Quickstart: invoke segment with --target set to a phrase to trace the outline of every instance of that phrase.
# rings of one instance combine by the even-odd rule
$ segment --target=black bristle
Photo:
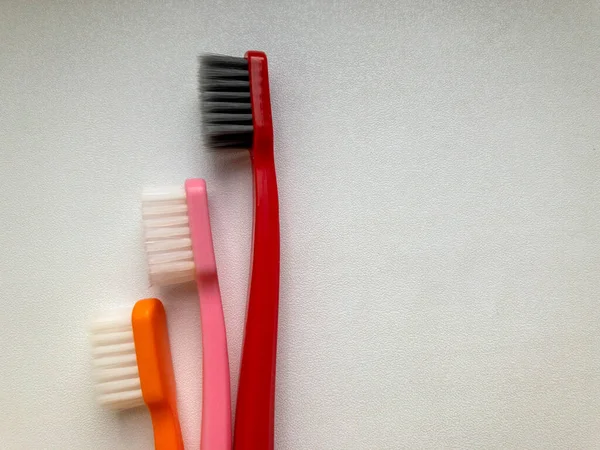
[[[213,148],[248,148],[252,147],[253,128],[251,107],[248,63],[245,58],[217,55],[203,55],[200,59],[199,81],[202,112],[202,118],[203,132],[207,146]]]

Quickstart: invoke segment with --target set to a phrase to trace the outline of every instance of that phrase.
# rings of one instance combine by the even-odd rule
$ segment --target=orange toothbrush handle
[[[153,407],[149,407],[153,426],[155,446],[155,450],[183,450],[184,448],[178,419],[176,410],[172,410],[166,405],[162,406],[156,405]]]
[[[161,302],[157,299],[145,299],[137,302],[134,307],[132,314],[132,322],[136,355],[143,398],[150,412],[154,431],[155,450],[184,450],[177,410],[176,399],[175,381],[172,366],[165,310]]]

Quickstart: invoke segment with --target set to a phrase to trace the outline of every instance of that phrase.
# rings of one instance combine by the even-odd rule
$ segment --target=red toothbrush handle
[[[280,245],[278,196],[273,151],[273,138],[266,56],[259,52],[248,52],[246,56],[249,62],[254,133],[251,155],[253,167],[255,200],[253,256],[246,324],[237,401],[234,441],[234,450],[272,450],[274,446],[274,410],[279,290]]]

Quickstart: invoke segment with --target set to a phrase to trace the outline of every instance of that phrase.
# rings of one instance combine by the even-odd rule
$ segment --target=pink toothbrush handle
[[[227,348],[225,325],[218,282],[216,277],[209,278],[204,277],[198,281],[201,316],[203,361],[202,413],[201,450],[228,450],[232,448],[230,386],[229,379],[230,375]]]
[[[202,333],[203,363],[201,450],[230,450],[232,446],[230,377],[225,325],[210,225],[207,194],[205,181],[201,179],[188,179],[185,184],[189,222],[199,298]]]

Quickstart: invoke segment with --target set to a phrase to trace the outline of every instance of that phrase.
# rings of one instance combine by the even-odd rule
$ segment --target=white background
[[[281,207],[282,269],[275,447],[282,450],[377,449],[598,449],[600,444],[600,5],[593,1],[250,1],[92,1],[30,2],[2,0],[0,6],[0,444],[3,449],[152,449],[151,423],[144,409],[116,416],[95,406],[86,325],[102,310],[157,294],[167,303],[186,449],[198,449],[201,383],[198,307],[191,287],[158,292],[149,289],[141,237],[140,194],[145,185],[182,184],[186,177],[206,177],[229,336],[233,393],[237,386],[251,236],[251,178],[247,156],[209,153],[202,147],[197,92],[197,55],[206,51],[242,56],[251,47],[269,54]]]

